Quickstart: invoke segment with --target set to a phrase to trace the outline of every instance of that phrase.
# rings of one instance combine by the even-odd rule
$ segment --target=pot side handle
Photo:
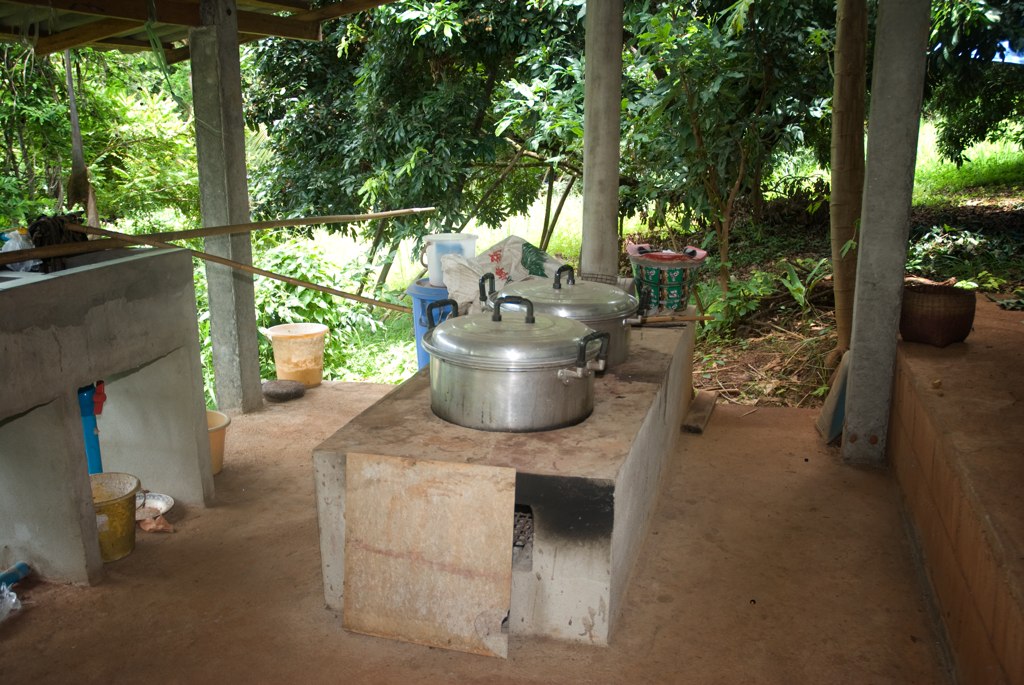
[[[481,302],[486,303],[489,294],[493,294],[495,291],[495,276],[492,272],[487,272],[480,277],[479,284],[479,294]],[[489,283],[489,290],[485,288],[485,283]]]
[[[606,362],[610,337],[610,333],[603,331],[595,331],[581,338],[578,343],[578,351],[576,365],[577,369],[583,369],[587,367],[587,351],[590,343],[596,340],[600,340],[601,344],[597,357],[598,370],[604,370]]]
[[[433,329],[442,321],[435,322],[433,312],[443,309],[445,307],[450,307],[451,312],[449,318],[458,317],[458,303],[452,299],[443,299],[429,303],[425,311],[426,322],[429,330]]]
[[[512,295],[497,298],[494,304],[494,308],[491,321],[498,322],[502,321],[500,310],[502,303],[513,304],[519,304],[524,306],[526,310],[525,323],[534,325],[535,321],[533,303],[528,299],[520,296]]]
[[[646,316],[654,304],[654,294],[652,288],[648,285],[644,284],[637,278],[635,282],[638,288],[639,302],[638,311],[641,316]]]

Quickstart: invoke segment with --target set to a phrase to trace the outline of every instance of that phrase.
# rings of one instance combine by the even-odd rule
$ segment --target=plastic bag
[[[16,229],[5,234],[6,240],[0,252],[6,252],[35,248],[27,233],[24,229]],[[27,272],[35,269],[43,262],[38,259],[33,259],[7,265],[9,269],[17,271]]]
[[[0,585],[0,624],[6,619],[10,613],[20,610],[21,604],[16,594],[5,585]]]
[[[534,276],[552,277],[564,261],[551,256],[516,236],[511,236],[491,246],[475,257],[467,258],[460,255],[444,255],[441,259],[444,281],[450,297],[460,304],[460,313],[475,313],[485,310],[479,299],[479,279],[486,271],[495,274],[495,286],[498,291],[510,281],[519,281]]]

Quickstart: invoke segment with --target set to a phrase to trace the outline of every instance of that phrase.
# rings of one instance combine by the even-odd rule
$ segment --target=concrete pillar
[[[599,0],[587,3],[585,46],[584,153],[583,172],[583,234],[580,272],[583,279],[616,283],[618,270],[618,211],[619,161],[623,27],[623,0]]]
[[[851,346],[852,354],[847,390],[842,456],[848,464],[884,465],[907,245],[930,16],[930,0],[883,0],[879,3],[868,133],[868,150],[861,224]]]
[[[201,0],[200,7],[203,25],[189,32],[202,218],[204,227],[243,223],[250,221],[248,197],[236,8],[234,0]],[[262,407],[253,283],[252,276],[221,265],[207,263],[216,398],[220,409],[248,412]],[[247,234],[205,238],[205,251],[243,263],[252,264],[251,237]]]

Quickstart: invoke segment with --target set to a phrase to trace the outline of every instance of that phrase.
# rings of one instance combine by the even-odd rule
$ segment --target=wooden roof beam
[[[67,30],[41,37],[37,40],[34,50],[37,55],[41,56],[54,53],[85,44],[91,44],[141,28],[142,24],[136,21],[117,19],[103,19]]]
[[[257,7],[276,12],[303,13],[310,10],[310,3],[303,0],[245,0],[245,5],[249,7]]]
[[[151,20],[157,23],[172,24],[189,27],[196,27],[201,25],[198,5],[176,0],[155,0],[155,16],[150,16],[146,4],[127,0],[47,0],[43,2],[35,0],[8,0],[14,3],[28,6],[41,7],[110,19],[130,20],[144,23]],[[303,20],[250,12],[238,11],[237,18],[239,32],[304,40],[318,41],[322,38],[319,22],[311,19]]]
[[[394,0],[343,0],[323,7],[294,15],[296,19],[315,21],[319,22],[353,14],[396,1]]]
[[[152,51],[152,44],[148,41],[140,40],[124,37],[114,37],[87,44],[95,49],[108,50],[116,50],[133,53],[138,52]],[[174,49],[173,45],[165,42],[161,42],[165,52]]]
[[[389,4],[396,0],[347,0],[324,7],[293,15],[292,18],[304,21],[314,21],[319,22],[364,11],[385,4]],[[188,60],[190,55],[188,46],[167,51],[165,56],[168,64],[172,64]],[[242,33],[240,28],[239,39],[239,44],[260,40],[263,36]]]

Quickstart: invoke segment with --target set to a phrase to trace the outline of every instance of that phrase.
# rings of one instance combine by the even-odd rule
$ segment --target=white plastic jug
[[[428,235],[424,237],[424,250],[428,272],[428,280],[430,285],[436,287],[444,287],[441,258],[445,254],[456,254],[470,259],[475,256],[476,235],[456,233],[446,233]]]

